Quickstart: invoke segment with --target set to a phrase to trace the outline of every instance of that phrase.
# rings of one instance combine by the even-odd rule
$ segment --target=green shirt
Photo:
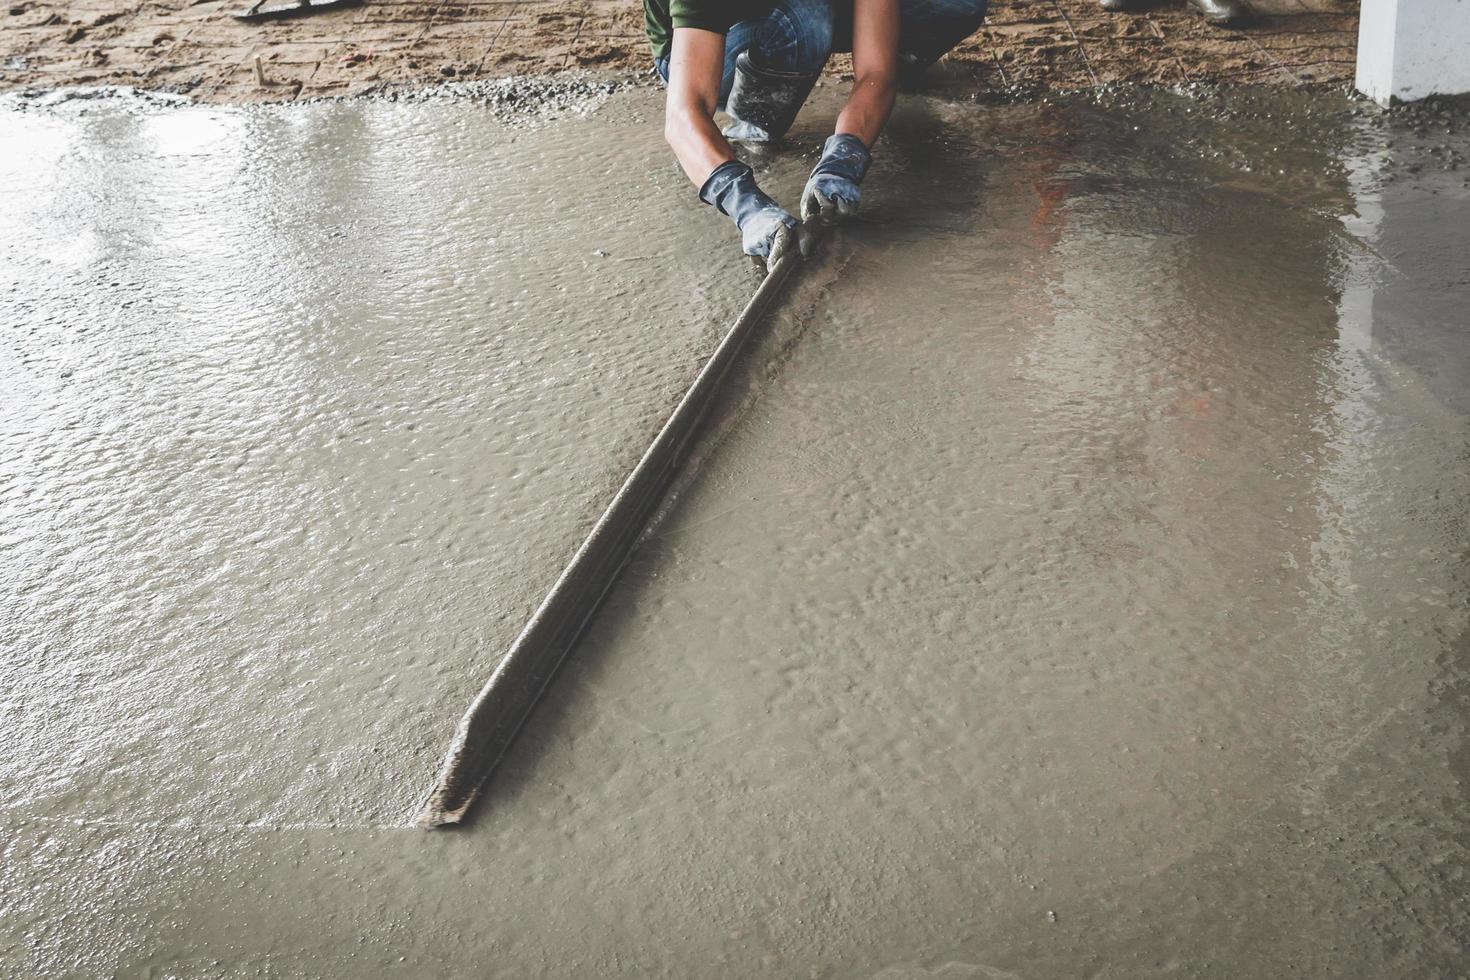
[[[644,0],[645,24],[646,33],[656,57],[668,57],[674,28],[694,28],[725,34],[734,24],[744,20],[764,18],[774,5],[774,0]]]

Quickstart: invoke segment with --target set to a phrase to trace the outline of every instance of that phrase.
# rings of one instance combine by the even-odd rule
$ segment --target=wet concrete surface
[[[9,623],[18,652],[11,697],[19,743],[2,798],[42,810],[111,818],[290,823],[385,823],[409,810],[436,766],[456,708],[469,699],[645,443],[706,343],[739,308],[742,265],[715,248],[721,228],[709,221],[657,242],[645,230],[667,177],[631,117],[609,127],[608,151],[593,173],[630,175],[614,208],[577,148],[583,126],[506,129],[479,107],[331,106],[280,114],[183,109],[130,111],[116,104],[76,101],[11,117],[28,153],[10,158],[6,178],[7,304],[21,319],[6,354],[10,389],[5,440]]]
[[[518,122],[464,101],[354,102],[240,111],[104,100],[6,106],[0,180],[6,346],[0,477],[4,724],[0,966],[14,976],[720,976],[823,977],[1456,976],[1466,943],[1467,514],[1470,351],[1464,309],[1470,123],[1459,106],[1395,122],[1336,98],[1204,91],[981,108],[913,97],[902,105],[867,184],[864,215],[808,268],[733,384],[696,464],[503,766],[477,820],[461,832],[428,834],[403,827],[460,712],[753,284],[721,219],[697,207],[660,144],[656,95],[623,92],[589,118]],[[822,105],[804,117],[792,151],[763,164],[767,189],[793,201],[820,136]]]

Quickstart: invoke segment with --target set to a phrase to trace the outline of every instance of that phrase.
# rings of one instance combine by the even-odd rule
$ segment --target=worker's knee
[[[913,27],[934,29],[946,28],[950,31],[961,30],[972,32],[982,24],[988,8],[988,0],[900,0],[901,22],[903,28]]]
[[[836,18],[834,7],[828,0],[782,0],[768,15],[756,38],[752,55],[762,67],[777,71],[814,75],[821,70],[832,51]]]

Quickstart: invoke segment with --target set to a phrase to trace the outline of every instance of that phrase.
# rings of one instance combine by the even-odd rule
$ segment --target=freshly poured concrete
[[[661,222],[654,201],[678,187],[635,121],[507,129],[476,106],[321,105],[296,111],[249,113],[77,101],[8,116],[3,180],[7,323],[4,459],[6,631],[13,650],[6,701],[15,741],[0,799],[27,812],[174,823],[380,824],[403,819],[431,779],[453,724],[678,395],[701,352],[744,301],[746,272],[714,222]],[[596,162],[581,153],[588,132],[607,140]]]
[[[864,217],[809,268],[740,376],[682,488],[501,769],[478,819],[461,832],[430,834],[401,828],[458,714],[752,284],[720,219],[698,210],[659,142],[657,95],[624,95],[589,119],[501,124],[473,105],[349,103],[247,113],[86,102],[5,113],[4,201],[5,417],[0,445],[5,725],[1,972],[23,976],[718,976],[825,977],[1454,976],[1465,949],[1467,548],[1470,343],[1462,314],[1469,196],[1451,153],[1468,150],[1461,113],[1401,134],[1334,103],[1256,96],[983,109],[916,100],[903,105],[867,184]],[[793,201],[823,119],[814,111],[766,186]]]

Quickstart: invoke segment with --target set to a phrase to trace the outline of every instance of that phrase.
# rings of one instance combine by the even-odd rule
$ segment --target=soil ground
[[[277,101],[349,94],[389,86],[466,78],[500,77],[578,68],[647,74],[650,58],[641,28],[641,7],[632,0],[369,0],[361,6],[284,21],[246,24],[229,15],[248,4],[242,0],[10,0],[0,20],[0,90],[35,86],[120,85],[185,92],[205,101]],[[1350,0],[1248,0],[1257,17],[1247,30],[1211,29],[1178,0],[1135,14],[1107,14],[1092,0],[997,0],[986,27],[950,56],[954,71],[972,76],[979,95],[1040,88],[1080,88],[1116,82],[1197,83],[1340,84],[1352,76],[1358,6]],[[841,56],[829,68],[836,75],[848,69]]]

